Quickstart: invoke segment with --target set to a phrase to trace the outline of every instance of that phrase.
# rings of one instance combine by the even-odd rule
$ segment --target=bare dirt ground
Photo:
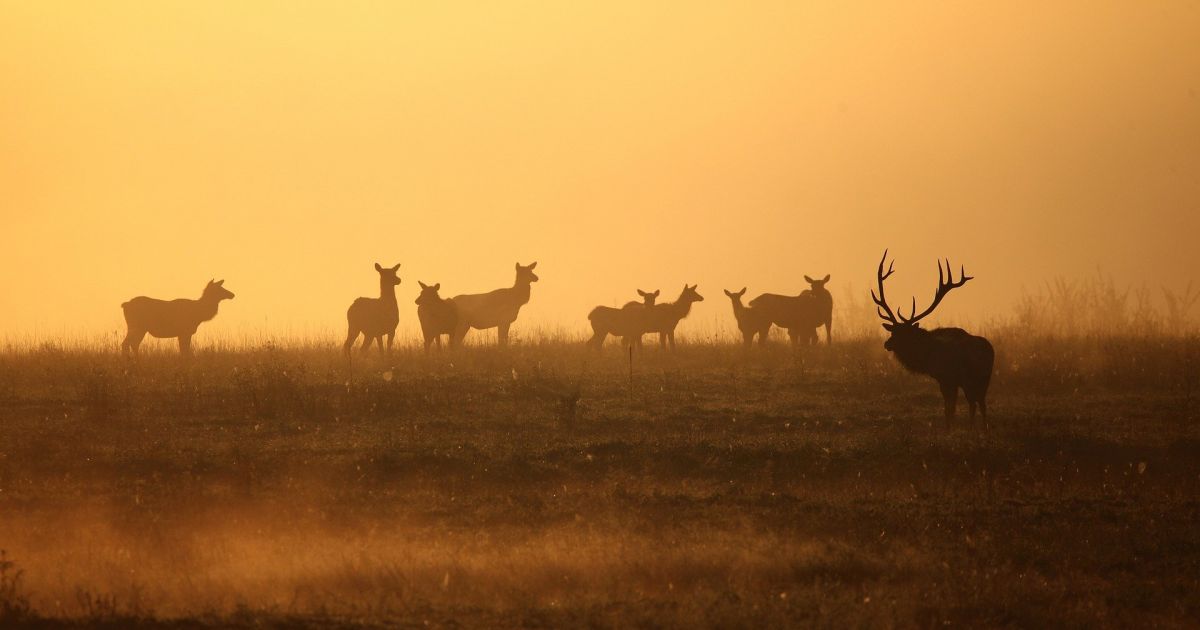
[[[410,350],[346,363],[333,348],[279,347],[201,353],[190,361],[162,352],[130,364],[107,350],[11,349],[0,356],[0,625],[219,626],[830,626],[1195,626],[1200,620],[1200,345],[1195,338],[994,339],[999,352],[989,422],[943,424],[935,383],[903,373],[875,339],[852,340],[795,354],[780,346],[763,353],[720,344],[688,344],[672,356],[650,347],[632,363],[615,345],[596,355],[573,343],[527,343],[506,351],[479,347],[427,358]]]

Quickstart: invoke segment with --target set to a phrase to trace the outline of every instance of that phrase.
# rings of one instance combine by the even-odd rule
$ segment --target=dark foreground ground
[[[875,340],[853,341],[795,356],[781,347],[765,355],[720,345],[688,346],[671,357],[650,349],[633,364],[613,346],[600,357],[565,344],[527,345],[505,352],[484,348],[426,359],[408,351],[347,366],[333,349],[275,349],[202,354],[188,362],[160,353],[130,365],[109,353],[42,349],[0,355],[0,624],[415,626],[1195,626],[1200,620],[1200,348],[1195,339],[997,340],[999,356],[990,423],[943,425],[934,383],[901,373]]]

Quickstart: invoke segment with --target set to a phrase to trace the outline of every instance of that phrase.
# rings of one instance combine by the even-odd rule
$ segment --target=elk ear
[[[394,272],[398,271],[400,269],[401,265],[399,263],[390,269]]]
[[[815,282],[813,279],[806,275],[804,275],[804,277],[805,281],[811,284]]]
[[[434,290],[436,291],[440,290],[440,283],[436,283],[433,287]]]
[[[660,294],[660,290],[655,290],[652,295],[657,298]]]
[[[637,292],[640,296],[645,297],[648,295],[647,293],[639,289],[638,288]]]
[[[531,270],[532,270],[536,267],[538,263],[536,261],[532,263],[531,263],[528,268]]]
[[[383,268],[377,261],[374,265],[374,267],[377,272],[383,272]]]
[[[743,289],[737,293],[739,297],[745,294],[747,290],[747,287],[743,287]]]
[[[214,284],[217,286],[222,286],[224,282],[223,278],[222,280],[216,281]]]
[[[919,322],[913,322],[912,325],[915,328],[920,328],[920,326]]]
[[[427,285],[421,281],[418,280],[418,283],[420,287],[424,290],[429,288],[428,285]]]
[[[728,297],[732,298],[736,295],[725,288],[724,292]]]
[[[830,274],[827,274],[822,281],[823,282],[828,282],[830,279]]]
[[[883,323],[882,325],[884,329],[888,331],[888,332],[892,332],[894,329],[894,325],[889,323]]]

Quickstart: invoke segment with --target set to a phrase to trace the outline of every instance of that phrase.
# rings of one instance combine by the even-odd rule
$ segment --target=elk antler
[[[939,278],[939,284],[932,304],[917,316],[915,297],[913,298],[912,313],[907,319],[901,313],[900,317],[903,323],[914,323],[931,314],[946,295],[953,289],[960,287],[973,278],[965,275],[965,267],[960,267],[960,279],[957,283],[953,279],[953,274],[949,259],[945,259],[946,266],[943,273],[942,262],[938,260]]]
[[[887,260],[888,251],[886,248],[877,270],[878,297],[873,289],[870,293],[877,308],[877,312],[881,318],[893,324],[899,324],[900,322],[887,303],[884,292],[884,281],[894,273],[894,262],[888,265],[888,271],[884,274],[884,264]]]

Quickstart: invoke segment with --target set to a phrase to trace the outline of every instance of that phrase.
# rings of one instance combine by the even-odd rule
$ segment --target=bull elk
[[[452,298],[458,313],[458,319],[454,333],[451,337],[451,346],[458,346],[471,328],[483,330],[496,327],[499,346],[507,345],[510,326],[517,319],[521,307],[530,301],[531,283],[538,281],[538,277],[534,272],[538,262],[525,266],[518,263],[515,266],[516,275],[513,286],[494,290],[488,293],[460,295]]]
[[[191,340],[201,323],[211,320],[217,315],[219,303],[224,300],[234,298],[234,294],[223,287],[224,280],[216,281],[210,280],[198,300],[182,299],[167,301],[140,296],[121,304],[127,325],[127,335],[122,344],[123,354],[127,356],[132,352],[136,356],[146,333],[157,338],[177,338],[181,355],[191,355]]]
[[[931,305],[918,315],[914,297],[910,316],[906,318],[889,307],[884,292],[884,281],[894,273],[894,262],[887,265],[886,274],[884,268],[888,256],[886,249],[877,271],[878,295],[872,290],[872,297],[884,327],[891,335],[884,345],[908,371],[929,376],[938,381],[944,400],[947,423],[955,416],[958,390],[962,389],[969,403],[970,416],[973,420],[977,408],[985,420],[987,414],[986,397],[994,362],[994,349],[988,340],[980,336],[971,335],[961,328],[937,328],[928,330],[920,328],[919,321],[932,313],[949,292],[960,287],[973,278],[965,275],[965,268],[960,268],[960,279],[955,281],[948,259],[944,270],[939,260],[939,283]]]
[[[647,332],[649,311],[654,305],[661,291],[647,292],[638,289],[638,294],[643,298],[643,302],[629,301],[621,309],[597,305],[588,315],[589,322],[593,330],[593,337],[588,340],[587,345],[599,350],[609,334],[620,338],[626,346],[633,345],[640,348],[642,344],[642,336]]]
[[[354,300],[347,312],[348,332],[344,347],[344,353],[349,356],[354,343],[361,333],[364,339],[361,349],[364,353],[369,349],[373,341],[377,342],[381,353],[384,349],[382,337],[387,336],[387,350],[391,350],[399,317],[395,289],[401,282],[397,274],[401,264],[388,268],[375,263],[375,269],[379,275],[380,297],[376,298],[361,297]]]

